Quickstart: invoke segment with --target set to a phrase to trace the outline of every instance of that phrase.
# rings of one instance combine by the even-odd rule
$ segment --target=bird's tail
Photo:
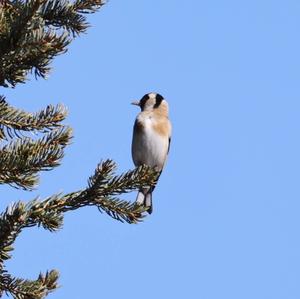
[[[150,214],[151,214],[153,210],[152,197],[152,190],[149,190],[149,191],[145,196],[144,206],[147,208],[147,212]]]
[[[153,210],[152,197],[152,192],[154,191],[156,184],[153,187],[141,188],[138,193],[137,196],[136,200],[136,204],[144,206],[149,214],[151,214]],[[156,179],[156,183],[157,183],[162,171],[160,171]]]
[[[148,213],[151,214],[153,210],[152,203],[152,193],[153,189],[152,188],[148,189],[150,188],[146,189],[140,189],[137,195],[136,202],[136,204],[141,205],[142,205],[146,208]]]
[[[144,191],[143,190],[139,190],[139,191],[136,198],[136,204],[140,205],[144,205],[145,197]]]

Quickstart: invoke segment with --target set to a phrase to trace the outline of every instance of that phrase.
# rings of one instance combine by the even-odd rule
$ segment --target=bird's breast
[[[155,128],[155,120],[151,117],[141,119],[137,118],[135,125],[132,146],[132,154],[134,162],[136,166],[144,164],[154,167],[162,168],[166,159],[168,147],[168,136],[159,133]]]

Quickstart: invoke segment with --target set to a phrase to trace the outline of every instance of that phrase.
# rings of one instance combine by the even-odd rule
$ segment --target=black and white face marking
[[[145,94],[139,102],[139,105],[142,111],[143,111],[146,103],[149,99],[149,94],[146,94],[146,96]]]
[[[160,94],[154,93],[149,93],[145,95],[144,95],[140,101],[139,100],[139,105],[142,111],[147,110],[158,108],[164,99]]]
[[[155,98],[156,100],[156,101],[153,107],[155,108],[159,107],[161,103],[164,99],[160,94],[156,94]]]

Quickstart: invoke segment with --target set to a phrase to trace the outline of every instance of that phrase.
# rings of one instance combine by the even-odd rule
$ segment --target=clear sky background
[[[173,123],[173,136],[169,159],[154,195],[154,213],[138,225],[121,224],[104,214],[99,214],[96,208],[86,208],[66,214],[63,230],[53,234],[38,228],[25,230],[17,240],[13,259],[6,264],[14,275],[34,279],[40,271],[56,268],[60,270],[60,283],[62,287],[51,295],[52,299],[113,298],[148,299],[159,298],[228,299],[300,299],[300,143],[299,139],[300,87],[300,4],[299,0],[251,0],[171,1],[111,0],[96,14],[89,17],[92,26],[87,33],[72,44],[68,53],[57,58],[53,64],[53,71],[48,80],[33,80],[12,90],[0,89],[12,105],[34,112],[50,103],[63,103],[69,108],[69,116],[66,122],[74,128],[74,138],[60,167],[42,175],[40,188],[33,192],[16,191],[1,185],[1,201],[2,211],[11,201],[31,199],[38,195],[44,197],[60,191],[69,192],[84,188],[88,177],[101,159],[112,158],[118,163],[120,172],[133,168],[130,151],[133,121],[139,110],[128,103],[150,91],[158,91],[169,101],[171,119]],[[126,197],[133,201],[137,194],[133,193]]]

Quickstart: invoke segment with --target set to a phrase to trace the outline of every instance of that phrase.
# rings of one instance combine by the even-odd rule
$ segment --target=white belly
[[[164,137],[160,135],[152,129],[151,122],[150,118],[145,122],[145,126],[143,132],[138,133],[133,137],[132,148],[132,154],[133,160],[135,165],[138,166],[142,164],[145,164],[151,167],[156,167],[160,170],[162,169],[166,159],[169,143],[169,137]]]

